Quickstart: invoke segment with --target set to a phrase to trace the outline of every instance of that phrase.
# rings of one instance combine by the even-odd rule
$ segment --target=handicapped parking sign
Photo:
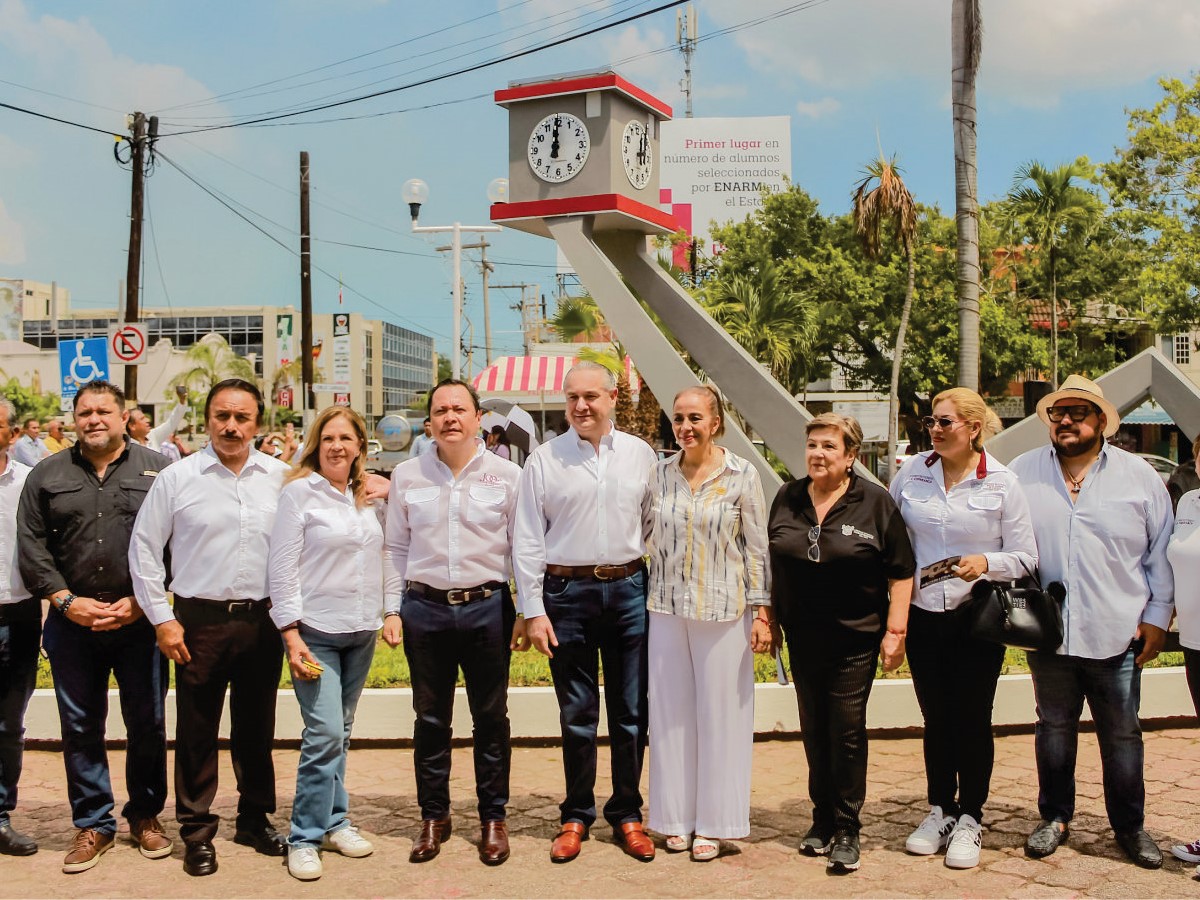
[[[94,338],[59,340],[58,347],[60,370],[60,394],[64,403],[75,396],[80,386],[92,381],[109,379],[108,340],[104,336]]]

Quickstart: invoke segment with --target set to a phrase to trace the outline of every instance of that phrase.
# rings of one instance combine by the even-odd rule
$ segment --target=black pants
[[[958,611],[932,612],[915,607],[910,608],[907,642],[907,653],[914,688],[924,719],[923,743],[928,804],[940,806],[944,814],[956,817],[966,813],[982,824],[983,807],[988,797],[994,758],[992,716],[994,697],[1006,649],[1001,645],[972,638],[967,632],[965,618]]]
[[[454,607],[407,591],[401,609],[405,654],[409,664],[416,718],[414,728],[414,766],[422,819],[441,819],[451,815],[450,787],[452,718],[458,670],[461,666],[473,725],[474,770],[480,822],[505,821],[508,800],[511,750],[507,703],[511,636],[516,613],[507,586],[487,598]]]
[[[1194,707],[1200,717],[1200,650],[1183,647],[1186,677]]]
[[[796,687],[803,741],[809,769],[809,794],[813,807],[813,825],[827,835],[842,829],[856,834],[861,830],[860,812],[865,801],[868,755],[866,709],[876,670],[880,639],[878,635],[852,631],[836,624],[817,628],[808,623],[784,623],[793,680]]]
[[[176,814],[185,843],[214,839],[220,818],[209,811],[218,787],[218,732],[227,689],[231,713],[230,748],[238,792],[237,825],[253,827],[276,809],[275,778],[272,753],[275,725],[276,699],[284,649],[265,602],[255,603],[250,610],[229,613],[222,606],[178,597],[174,606],[192,660],[187,665],[176,665],[177,716],[175,759]]]

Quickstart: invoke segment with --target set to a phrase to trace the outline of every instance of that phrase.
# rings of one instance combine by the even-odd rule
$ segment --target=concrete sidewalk
[[[325,853],[325,876],[306,884],[290,878],[281,860],[265,858],[232,843],[233,779],[225,752],[217,809],[225,818],[217,844],[220,872],[198,880],[182,873],[180,846],[169,860],[144,860],[129,842],[124,821],[118,842],[91,871],[71,877],[59,868],[72,834],[59,753],[28,752],[14,824],[40,841],[41,852],[26,859],[0,857],[0,897],[262,897],[266,898],[405,897],[1186,897],[1199,893],[1192,869],[1169,856],[1169,844],[1200,837],[1200,729],[1154,731],[1146,735],[1147,828],[1168,855],[1163,871],[1145,871],[1127,862],[1113,842],[1104,814],[1099,759],[1093,734],[1081,735],[1077,815],[1069,843],[1046,861],[1027,860],[1022,853],[1023,839],[1036,822],[1036,776],[1031,735],[1000,738],[982,862],[974,871],[947,870],[940,857],[918,858],[904,854],[904,838],[926,813],[920,741],[907,739],[872,741],[868,803],[864,811],[863,862],[860,872],[841,877],[827,875],[823,861],[797,855],[798,838],[807,827],[806,771],[801,743],[781,740],[756,743],[751,838],[729,843],[720,859],[703,865],[662,850],[651,864],[636,863],[611,842],[609,826],[599,823],[576,862],[551,865],[547,849],[556,829],[563,783],[558,748],[521,748],[514,750],[510,815],[513,855],[506,865],[491,869],[479,863],[470,749],[457,749],[454,758],[455,833],[436,860],[419,866],[406,862],[418,821],[410,749],[356,749],[351,752],[348,775],[354,821],[377,843],[375,855],[357,861]],[[281,826],[285,829],[294,785],[296,751],[276,752]],[[123,752],[111,753],[119,807],[123,800]],[[175,837],[169,806],[163,821]],[[602,747],[601,771],[608,769],[607,751]]]

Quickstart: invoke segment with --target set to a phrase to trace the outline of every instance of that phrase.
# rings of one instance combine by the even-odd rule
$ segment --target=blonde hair
[[[284,484],[320,471],[319,459],[320,443],[325,427],[336,418],[344,418],[350,423],[360,443],[359,453],[351,464],[350,479],[355,505],[360,508],[366,504],[365,456],[367,449],[367,442],[365,422],[359,414],[348,408],[339,406],[330,406],[320,413],[309,430],[299,460],[285,477]]]
[[[723,403],[719,394],[713,386],[705,383],[684,388],[675,395],[672,405],[682,396],[689,393],[697,394],[707,399],[712,415],[718,420],[719,424],[713,436],[714,438],[722,436],[725,432],[725,419]]]
[[[831,412],[816,415],[806,426],[806,437],[816,430],[831,428],[837,430],[842,436],[844,448],[848,453],[856,455],[862,443],[862,430],[860,424],[853,417]]]
[[[1002,425],[998,416],[986,403],[978,393],[965,387],[954,387],[941,392],[934,397],[931,405],[934,409],[940,403],[944,401],[951,403],[960,417],[965,421],[979,423],[979,431],[971,440],[972,449],[977,452],[982,452],[984,442],[1002,430]]]

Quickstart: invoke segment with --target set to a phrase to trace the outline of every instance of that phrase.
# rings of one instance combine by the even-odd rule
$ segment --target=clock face
[[[590,149],[590,137],[586,126],[582,120],[569,113],[556,113],[547,116],[535,126],[530,136],[527,155],[531,168],[538,178],[550,183],[562,183],[568,181],[580,172],[586,163]]]
[[[653,158],[647,125],[639,121],[631,120],[624,128],[621,146],[621,156],[626,174],[633,187],[639,190],[645,188],[649,181],[653,170]]]

